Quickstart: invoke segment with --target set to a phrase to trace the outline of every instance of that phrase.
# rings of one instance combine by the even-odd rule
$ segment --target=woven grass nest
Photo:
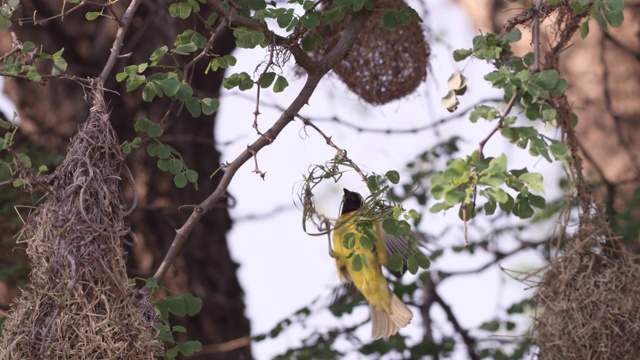
[[[87,120],[72,139],[65,159],[52,175],[50,183],[52,192],[47,200],[31,214],[22,232],[20,241],[27,242],[27,251],[32,267],[29,284],[14,304],[4,328],[0,342],[0,360],[45,359],[151,359],[161,354],[162,345],[155,337],[153,326],[159,321],[148,296],[136,290],[128,281],[125,269],[123,239],[130,232],[123,219],[127,211],[120,188],[121,175],[128,172],[120,151],[117,137],[109,122],[109,116],[102,95],[96,94]]]
[[[412,21],[406,26],[400,26],[392,30],[382,27],[381,16],[389,9],[402,9],[408,6],[403,0],[375,0],[376,8],[364,27],[358,39],[346,59],[340,62],[333,70],[352,92],[356,94],[367,103],[377,105],[384,104],[411,94],[426,78],[430,49],[424,35],[422,27],[416,21]],[[342,22],[317,27],[310,32],[321,35],[323,39],[322,45],[317,46],[313,53],[314,58],[318,58],[330,51],[336,44],[345,25],[351,17],[348,13]],[[324,8],[330,8],[334,1],[330,0],[323,3]]]
[[[583,360],[588,359],[640,359],[640,267],[624,249],[612,239],[608,225],[600,221],[595,221],[587,224],[582,223],[579,230],[568,242],[563,255],[553,260],[538,289],[537,301],[542,310],[535,321],[536,341],[540,349],[539,359]]]

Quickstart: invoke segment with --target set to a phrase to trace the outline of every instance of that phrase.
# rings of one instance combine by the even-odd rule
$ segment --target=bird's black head
[[[359,193],[350,191],[345,188],[344,190],[343,202],[341,214],[343,214],[360,209],[363,205],[363,198]]]

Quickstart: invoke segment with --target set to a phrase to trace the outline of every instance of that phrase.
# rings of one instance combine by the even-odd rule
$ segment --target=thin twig
[[[142,0],[132,0],[122,17],[121,21],[121,25],[118,29],[112,46],[110,55],[101,73],[97,79],[97,84],[100,90],[102,88],[109,74],[112,70],[119,56],[124,43],[125,34],[126,34],[129,26],[139,5],[141,4]]]
[[[220,35],[228,24],[226,19],[222,19],[218,27],[212,33],[208,41],[202,51],[184,66],[183,77],[186,79],[190,77],[189,72],[195,65],[198,62],[202,59],[208,56],[209,52]]]
[[[249,146],[247,148],[250,152],[252,156],[254,159],[255,166],[253,172],[260,175],[260,176],[264,181],[266,174],[266,172],[261,171],[259,168],[257,157],[257,151],[256,151]]]
[[[535,9],[533,13],[533,30],[532,39],[534,47],[534,65],[531,71],[531,75],[540,71],[540,13],[544,0],[538,0]]]
[[[477,157],[477,161],[481,161],[484,157],[483,153],[484,147],[494,134],[502,128],[504,120],[510,112],[516,101],[518,94],[516,91],[503,111],[503,112],[499,120],[496,125],[486,137],[480,141],[479,145],[479,149]]]

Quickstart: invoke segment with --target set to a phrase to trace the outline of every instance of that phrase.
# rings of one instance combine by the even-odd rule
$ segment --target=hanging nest
[[[538,289],[536,297],[538,304],[542,309],[535,322],[536,341],[540,349],[539,359],[583,360],[588,359],[640,359],[640,267],[633,261],[632,257],[612,236],[609,226],[604,220],[589,217],[581,220],[580,227],[574,236],[569,239],[563,255],[553,260]]]
[[[32,267],[29,284],[15,303],[3,330],[0,342],[0,360],[45,359],[152,359],[162,353],[163,346],[156,338],[153,325],[159,322],[148,295],[138,291],[128,282],[124,259],[123,240],[130,231],[123,221],[127,211],[120,188],[120,174],[130,174],[122,157],[116,135],[110,124],[105,104],[101,95],[96,94],[86,123],[81,126],[78,134],[72,138],[66,158],[51,176],[52,193],[48,200],[31,214],[21,234],[21,241],[27,242],[27,251]]]
[[[403,0],[381,0],[374,1],[376,7],[363,29],[347,58],[334,67],[334,71],[347,86],[353,92],[369,104],[379,105],[387,103],[412,93],[426,78],[430,49],[420,24],[413,20],[406,26],[401,25],[392,30],[382,27],[381,16],[389,9],[402,9],[408,6]],[[323,41],[321,45],[317,45],[312,55],[317,59],[332,50],[340,38],[341,33],[351,16],[347,14],[342,22],[316,27],[309,33],[322,35]],[[333,0],[324,2],[325,9],[331,8]]]

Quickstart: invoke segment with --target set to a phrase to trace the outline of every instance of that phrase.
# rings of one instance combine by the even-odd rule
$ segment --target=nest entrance
[[[53,193],[46,202],[31,214],[21,234],[21,241],[27,242],[27,251],[32,267],[29,284],[14,304],[4,328],[0,346],[0,359],[152,359],[161,353],[162,345],[155,337],[153,326],[158,321],[148,295],[141,294],[128,282],[124,260],[123,237],[130,232],[123,219],[127,212],[120,186],[121,174],[129,172],[121,155],[117,137],[110,124],[107,109],[101,94],[94,94],[93,104],[88,118],[71,141],[66,158],[53,173],[51,179]]]

